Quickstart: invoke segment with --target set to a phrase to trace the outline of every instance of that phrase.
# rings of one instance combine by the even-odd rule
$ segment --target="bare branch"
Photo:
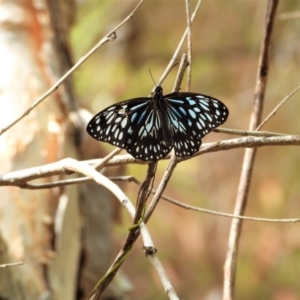
[[[245,220],[262,222],[281,223],[295,223],[300,222],[300,218],[277,219],[271,218],[265,218],[253,217],[236,215],[207,209],[202,208],[186,204],[178,201],[172,198],[162,194],[161,198],[175,205],[185,209],[187,210],[191,210],[208,214],[224,217],[231,218],[235,218]],[[142,184],[135,177],[131,176],[121,176],[119,177],[110,177],[110,180],[115,181],[122,181],[133,182],[138,185],[140,186]],[[156,193],[156,189],[152,189],[150,193],[155,194]]]
[[[149,193],[148,191],[155,174],[157,163],[150,163],[148,166],[148,170],[145,182],[141,186],[137,201],[135,213],[133,217],[133,226],[130,227],[129,232],[125,241],[122,247],[115,260],[104,277],[98,283],[89,298],[90,299],[97,299],[101,296],[103,292],[113,279],[119,269],[122,265],[126,257],[131,250],[134,243],[138,237],[140,233],[140,224],[142,221],[142,217],[145,207],[145,203],[148,197]],[[145,248],[149,247],[148,245],[144,245]]]
[[[254,221],[264,222],[279,223],[295,223],[300,222],[300,218],[279,219],[267,218],[252,217],[246,216],[237,215],[221,212],[205,209],[190,205],[182,203],[171,198],[166,196],[162,196],[163,199],[182,208],[199,212],[203,212],[204,213],[223,217],[232,218],[243,220]]]
[[[187,25],[188,32],[187,39],[187,49],[188,49],[187,53],[187,58],[188,64],[187,73],[186,92],[189,92],[190,90],[191,83],[192,67],[192,26],[190,8],[190,0],[186,0],[185,3],[186,3],[186,7]]]
[[[59,175],[64,174],[69,175],[73,173],[62,167],[61,161],[45,165],[12,172],[0,175],[0,186],[13,186],[31,189],[50,188],[64,184],[73,184],[83,182],[87,179],[83,178],[78,178],[67,181],[52,182],[48,184],[32,185],[27,184],[27,182],[36,179],[48,177],[55,175]],[[193,157],[182,159],[177,158],[178,163],[184,160],[191,159],[195,156],[198,156],[203,154],[240,148],[253,148],[269,146],[300,146],[300,135],[286,135],[284,136],[274,136],[258,137],[250,136],[202,144],[201,148]],[[105,166],[107,167],[127,164],[131,163],[140,164],[147,164],[147,162],[134,159],[131,155],[127,154],[122,155],[118,155],[111,159]],[[103,160],[101,159],[95,159],[93,160],[82,161],[81,163],[92,167]],[[169,155],[163,159],[169,159],[171,155]]]
[[[151,216],[161,197],[166,187],[177,164],[177,162],[176,157],[174,152],[173,150],[171,157],[171,159],[163,177],[162,178],[157,190],[147,210],[145,217],[145,222],[147,222]]]
[[[276,113],[283,104],[287,102],[287,100],[288,100],[300,89],[300,85],[295,89],[282,100],[270,113],[265,119],[256,129],[257,131],[261,129]]]
[[[183,44],[188,33],[188,29],[187,27],[175,51],[168,65],[165,70],[165,71],[161,77],[158,82],[158,85],[162,85],[161,84],[164,80],[169,72],[176,62],[176,61],[178,58],[178,56]],[[201,2],[201,0],[198,0],[198,2],[194,11],[191,17],[191,21],[192,23],[199,9]],[[155,86],[152,91],[153,93],[155,89]]]
[[[288,134],[280,133],[265,131],[250,131],[233,129],[221,128],[215,128],[211,130],[214,132],[225,133],[234,135],[249,136],[267,137],[274,136],[284,136]]]
[[[184,53],[182,56],[180,64],[178,70],[177,74],[173,87],[172,92],[177,92],[181,89],[180,88],[184,75],[185,71],[188,65],[186,54]]]
[[[131,13],[119,24],[112,30],[93,47],[87,54],[80,58],[78,62],[64,75],[46,92],[39,98],[24,112],[20,116],[14,120],[9,124],[0,130],[0,136],[5,132],[16,124],[33,110],[37,106],[51,94],[58,89],[61,84],[80,66],[93,54],[103,45],[108,42],[116,39],[116,31],[121,27],[129,20],[132,18],[136,10],[140,7],[144,0],[141,0],[139,3]]]
[[[269,0],[265,24],[265,30],[261,48],[255,92],[253,110],[250,121],[249,130],[255,130],[261,121],[261,117],[263,108],[264,98],[268,76],[271,42],[274,21],[279,0]],[[228,244],[228,249],[224,269],[223,300],[232,300],[234,296],[235,281],[236,273],[236,259],[238,251],[238,244],[242,226],[242,220],[233,218],[231,226]],[[234,212],[235,215],[243,215],[246,207],[251,180],[254,162],[256,153],[256,148],[252,149],[246,149],[242,168]]]
[[[0,264],[0,268],[5,268],[15,266],[19,266],[25,264],[22,262],[16,262],[12,263]]]
[[[279,17],[280,20],[284,20],[298,18],[300,17],[300,12],[299,10],[297,11],[282,13],[280,14]]]
[[[82,174],[92,179],[99,184],[104,186],[114,194],[120,202],[127,210],[130,214],[133,219],[135,215],[135,209],[133,205],[127,197],[119,187],[107,178],[97,171],[90,166],[77,161],[73,159],[65,159],[57,163],[59,169],[62,169],[66,171],[71,171]],[[155,248],[150,235],[144,223],[140,221],[139,225],[139,229],[142,236],[145,247]],[[166,273],[164,272],[160,264],[160,269],[157,271],[163,283],[168,282],[168,288],[170,288],[171,284],[167,277]],[[90,299],[97,299],[97,294],[92,295]],[[106,280],[106,275],[98,284],[96,288],[101,282]],[[179,298],[173,297],[172,299],[177,299]],[[110,271],[112,270],[108,270],[107,275]]]

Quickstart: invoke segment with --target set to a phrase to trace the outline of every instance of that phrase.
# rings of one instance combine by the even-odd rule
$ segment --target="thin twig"
[[[145,203],[149,195],[149,186],[153,181],[157,164],[156,162],[148,164],[148,169],[146,179],[140,189],[137,201],[137,207],[133,222],[133,226],[131,227],[125,242],[121,250],[117,256],[114,262],[105,276],[105,280],[101,280],[96,286],[91,295],[89,299],[98,299],[102,293],[114,277],[131,249],[134,243],[137,239],[139,235],[139,227],[138,225],[141,219],[143,212],[145,208]],[[171,285],[169,281],[166,281],[167,285],[165,286],[165,290],[166,290],[170,299],[178,299],[178,298],[174,289]],[[152,211],[145,216],[144,222],[147,223],[156,205],[152,206]],[[179,73],[184,71],[184,64],[181,64],[181,68],[179,69]],[[153,256],[149,257],[149,258],[153,264],[154,263]],[[168,74],[168,66],[165,72],[165,74]],[[180,84],[178,79],[178,88],[179,90]],[[160,85],[162,81],[158,81],[158,85]],[[160,197],[159,195],[156,204]],[[161,193],[164,191],[162,189]],[[181,81],[183,77],[182,75]],[[157,262],[157,266],[159,265]],[[176,156],[175,159],[176,162]]]
[[[164,176],[163,176],[155,194],[148,208],[144,219],[145,221],[145,223],[147,223],[158,203],[160,198],[164,191],[166,187],[177,164],[177,160],[174,152],[173,150],[172,155],[169,164],[166,171],[165,172]]]
[[[61,84],[81,65],[104,44],[108,42],[116,39],[116,34],[115,32],[129,20],[132,18],[136,10],[140,7],[144,0],[141,0],[131,13],[120,23],[103,38],[85,55],[79,59],[77,63],[64,75],[46,92],[39,98],[25,111],[18,117],[9,124],[0,130],[0,136],[5,132],[16,124],[33,110],[37,106],[51,94],[58,89]]]
[[[173,87],[172,92],[177,92],[181,89],[180,88],[184,75],[185,71],[188,65],[187,58],[186,54],[184,53],[183,53],[180,64],[179,65],[178,71],[175,80]]]
[[[61,167],[60,161],[57,162],[53,163],[12,172],[0,175],[0,186],[14,186],[26,189],[34,189],[51,188],[65,184],[75,184],[86,181],[84,178],[76,178],[68,180],[65,180],[42,184],[29,184],[26,182],[36,179],[50,177],[54,175],[61,175],[63,174],[68,175],[73,173],[62,168]],[[202,144],[201,149],[193,156],[198,156],[207,153],[212,153],[220,151],[242,148],[253,148],[271,146],[300,146],[300,135],[287,135],[285,136],[275,136],[259,137],[249,136]],[[134,159],[130,154],[125,154],[123,155],[118,155],[111,159],[105,166],[110,167],[135,163],[136,164],[148,164],[145,162]],[[83,161],[81,163],[92,167],[97,163],[102,161],[102,159],[95,159]],[[184,160],[191,159],[189,158],[181,159],[177,158],[178,163]],[[171,155],[169,155],[163,159],[169,159]]]
[[[103,292],[112,280],[121,266],[131,249],[133,245],[137,239],[140,233],[139,224],[141,222],[146,206],[146,201],[151,191],[154,178],[157,166],[157,162],[153,162],[148,164],[147,176],[145,180],[141,186],[138,196],[136,207],[136,211],[133,222],[133,225],[130,229],[127,237],[122,248],[116,258],[114,262],[109,269],[104,278],[99,281],[89,297],[90,300],[97,299],[101,296]],[[146,224],[155,208],[166,185],[176,165],[176,157],[173,151],[173,155],[171,159],[171,164],[172,166],[167,173],[169,176],[168,180],[161,180],[165,183],[159,191],[154,197],[154,201],[152,201],[150,205],[144,220]],[[176,293],[169,280],[162,280],[162,282],[168,295],[170,299],[179,299]],[[164,273],[164,271],[159,261],[156,260],[155,253],[148,257],[152,264]],[[183,72],[184,68],[184,64],[181,64],[181,68],[180,68],[178,73]],[[178,80],[178,89],[180,85],[180,78],[182,79],[184,77],[177,76]],[[143,248],[146,248],[145,244]]]
[[[127,210],[130,214],[133,219],[135,215],[135,209],[130,201],[119,187],[107,178],[97,171],[90,166],[77,161],[73,159],[65,159],[57,163],[60,169],[64,169],[66,171],[71,171],[83,174],[88,177],[92,178],[97,183],[104,186],[114,194],[120,202]],[[142,236],[144,245],[149,248],[155,248],[150,235],[144,223],[140,221],[139,228],[140,232]],[[172,286],[171,285],[164,271],[164,277],[161,281],[168,282],[168,286]],[[98,299],[97,294],[93,294],[90,299]],[[158,272],[161,277],[163,272],[160,270]],[[106,281],[106,276],[104,276],[103,280]],[[108,273],[112,270],[109,270],[108,272]],[[176,297],[172,299],[177,299]]]
[[[127,256],[131,250],[134,243],[138,237],[140,233],[140,223],[142,222],[142,218],[143,212],[145,208],[145,201],[147,200],[149,193],[148,191],[154,176],[157,165],[157,163],[150,163],[148,166],[148,170],[146,178],[142,186],[141,187],[137,202],[136,209],[133,218],[133,225],[130,229],[122,248],[115,259],[113,263],[105,275],[97,284],[88,299],[99,299],[102,294],[107,287],[113,279]],[[143,245],[146,246],[150,245]]]
[[[266,222],[277,223],[295,223],[300,222],[300,218],[277,219],[271,218],[264,218],[245,216],[237,215],[206,209],[182,203],[171,198],[166,196],[162,196],[163,199],[182,208],[186,209],[213,215],[229,218],[233,218],[238,219],[252,221]]]
[[[187,71],[186,89],[186,93],[190,91],[191,84],[192,68],[192,26],[190,8],[190,0],[185,0],[186,6],[187,27],[188,31],[187,40],[187,50],[188,48],[187,55],[188,66]]]
[[[93,168],[99,171],[103,169],[108,162],[116,155],[123,150],[119,148],[116,148],[111,152],[98,163],[94,165],[93,164]]]
[[[221,133],[225,133],[234,135],[249,136],[267,137],[276,136],[284,136],[288,134],[280,133],[265,131],[250,131],[233,129],[221,128],[215,128],[211,130],[214,132]]]
[[[175,51],[169,63],[164,72],[160,78],[158,82],[158,85],[162,85],[161,84],[169,73],[172,68],[176,62],[178,58],[178,56],[183,44],[188,33],[188,29],[187,27]],[[191,17],[191,21],[192,23],[200,7],[201,1],[202,0],[198,0],[196,7]],[[155,89],[155,86],[152,91],[153,93]]]
[[[268,0],[268,7],[266,16],[265,29],[260,56],[255,91],[253,110],[249,127],[250,130],[255,130],[261,121],[262,112],[268,75],[270,54],[271,42],[274,21],[279,0]],[[236,273],[236,263],[239,241],[242,225],[242,220],[233,218],[231,226],[228,243],[228,247],[224,269],[223,300],[232,300],[234,296],[235,281]],[[254,147],[253,149],[246,149],[243,164],[234,212],[234,215],[243,215],[245,210],[248,197],[252,174],[256,151]]]
[[[98,299],[102,293],[114,277],[131,249],[134,243],[137,239],[139,235],[139,223],[146,206],[145,205],[147,199],[153,186],[149,190],[149,186],[153,183],[155,173],[157,166],[157,161],[152,163],[148,164],[148,169],[146,179],[141,186],[138,196],[136,208],[136,213],[134,217],[133,224],[129,232],[127,237],[121,250],[117,256],[114,262],[105,276],[105,280],[101,280],[96,286],[89,298],[90,299]],[[152,201],[143,222],[147,223],[156,206],[161,195],[176,165],[176,158],[173,151],[173,155],[170,171],[166,173],[170,176],[165,182],[165,185],[161,184],[162,188],[157,194],[156,199],[154,195],[154,201]],[[186,67],[183,59],[178,72],[177,80],[175,83],[175,91],[178,91],[182,80],[184,71]],[[174,289],[168,280],[165,289],[170,299],[178,299],[178,298]],[[154,255],[148,258],[154,263]],[[157,84],[160,85],[161,81]],[[157,267],[159,264],[157,261]]]
[[[290,135],[288,136],[281,136],[261,137],[257,137],[251,136],[240,138],[214,142],[212,143],[207,143],[203,144],[198,152],[193,155],[196,156],[203,155],[204,153],[221,151],[225,150],[241,148],[255,148],[264,146],[287,145],[295,145],[293,146],[299,145],[300,141],[300,135]],[[189,158],[178,158],[178,163]]]
[[[270,113],[264,120],[256,129],[257,131],[261,129],[276,113],[283,104],[288,100],[299,90],[300,90],[300,85],[295,89],[282,100]]]
[[[145,211],[146,205],[146,200],[148,199],[151,189],[152,189],[156,171],[158,163],[157,162],[153,162],[148,164],[146,179],[144,181],[141,185],[138,195],[137,199],[136,208],[136,213],[135,217],[133,221],[133,225],[136,225],[142,218],[143,211]]]
[[[144,202],[148,197],[149,194],[152,187],[149,189],[154,177],[154,173],[157,166],[157,162],[148,164],[148,171],[147,178],[141,186],[138,202],[138,206],[139,216],[135,212],[134,221],[134,226],[131,227],[127,238],[122,248],[122,249],[107,273],[101,281],[99,282],[89,298],[90,300],[99,298],[107,285],[109,284],[118,270],[119,269],[140,233],[140,221],[144,207]],[[154,252],[152,252],[151,255],[147,255],[148,259],[159,273],[161,279],[164,287],[169,299],[175,300],[179,300],[173,287],[170,282],[164,269]],[[153,246],[149,246],[144,244],[144,249],[148,248],[155,249]],[[145,218],[145,222],[149,219]]]
[[[161,198],[184,209],[197,211],[218,216],[231,218],[235,218],[252,221],[271,222],[288,223],[292,223],[299,222],[300,220],[299,218],[280,219],[266,218],[253,217],[236,215],[207,209],[197,207],[182,203],[172,198],[165,195],[161,195]],[[59,186],[64,186],[89,182],[93,180],[88,177],[84,177],[75,179],[56,181],[58,182],[52,182],[48,184],[32,185],[28,185],[27,189],[38,189],[53,188]],[[115,176],[107,178],[112,181],[120,181],[133,182],[140,186],[142,183],[133,176]],[[151,188],[151,194],[155,194],[157,190]],[[25,189],[26,187],[21,186]]]
[[[22,262],[16,262],[12,263],[0,264],[0,268],[5,268],[15,266],[19,266],[25,264]]]
[[[279,15],[279,19],[282,20],[292,19],[296,18],[300,18],[300,12],[299,10],[297,11],[282,13]]]
[[[134,224],[130,230],[126,240],[122,248],[114,262],[105,276],[96,286],[89,298],[90,299],[98,299],[102,293],[114,277],[120,267],[128,254],[139,235],[139,226],[137,226],[140,221],[143,212],[145,208],[145,202],[149,195],[149,187],[153,180],[157,164],[156,162],[148,164],[148,170],[146,179],[141,187],[137,201],[137,208],[136,213],[134,219]],[[162,180],[165,184],[165,185],[161,184],[161,189],[154,198],[154,202],[152,201],[150,205],[144,220],[145,224],[148,221],[156,206],[160,197],[160,193],[162,193],[167,183],[170,178],[173,171],[176,165],[176,157],[173,151],[173,155],[171,159],[171,167],[167,173],[170,176],[167,180]],[[166,282],[162,281],[164,285],[166,291],[170,299],[178,299],[175,291],[168,280]],[[182,80],[183,76],[177,76],[178,80],[178,90],[180,86],[180,81]],[[178,72],[184,72],[185,65],[181,63],[181,67]],[[155,255],[151,255],[150,259],[153,264],[155,261]],[[160,265],[157,261],[154,265],[158,266]],[[168,74],[168,66],[165,73]],[[161,81],[157,84],[160,85]]]
[[[1,181],[4,180],[11,183],[11,185],[16,185],[13,183],[18,183],[18,187],[25,189],[32,189],[51,188],[64,185],[77,183],[82,182],[81,178],[77,178],[66,180],[57,181],[49,183],[39,184],[29,184],[28,181],[41,178],[64,174],[69,175],[73,174],[73,172],[67,172],[63,169],[61,169],[61,165],[59,161],[54,163],[48,164],[41,167],[35,167],[31,168],[0,175],[0,187],[1,185]],[[103,159],[97,159],[96,163],[92,164],[92,167],[95,169],[101,170],[115,155],[121,151],[122,149],[116,148]]]
[[[97,171],[91,166],[75,160],[70,158],[68,159],[64,159],[51,165],[53,170],[55,164],[56,170],[62,170],[66,173],[72,172],[79,173],[83,174],[97,183],[104,186],[113,193],[120,202],[128,211],[133,219],[135,215],[135,209],[130,201],[119,187],[114,183]],[[178,300],[178,298],[174,292],[174,290],[162,266],[159,262],[157,257],[153,254],[150,259],[154,260],[156,269],[164,285],[166,292],[170,293],[169,298],[173,300]],[[145,248],[150,248],[155,249],[150,235],[144,223],[140,221],[139,226],[139,232],[142,236]],[[98,299],[97,294],[93,294],[90,299]],[[106,276],[104,276],[103,280],[106,281]],[[108,274],[109,272],[112,270],[108,270]],[[122,261],[119,262],[122,263]]]
[[[162,194],[161,198],[175,205],[187,210],[191,210],[204,213],[223,217],[230,218],[235,218],[245,220],[262,222],[281,223],[295,223],[300,222],[300,218],[277,219],[271,218],[264,218],[245,216],[236,215],[207,209],[202,208],[186,204],[176,200],[172,198]],[[133,182],[140,186],[141,182],[134,177],[132,176],[121,176],[117,177],[110,177],[109,179],[113,181],[120,181]],[[154,194],[156,193],[156,189],[152,189],[150,193]]]

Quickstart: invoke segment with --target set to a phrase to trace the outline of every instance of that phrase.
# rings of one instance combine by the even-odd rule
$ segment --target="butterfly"
[[[143,97],[126,100],[110,106],[96,114],[89,122],[86,129],[88,133],[95,139],[100,141],[107,142],[120,148],[125,149],[135,158],[145,161],[157,161],[163,158],[174,148],[176,156],[183,158],[191,156],[199,150],[201,143],[201,138],[207,134],[214,128],[224,123],[229,115],[227,107],[220,101],[212,97],[202,94],[182,92],[175,92],[164,96],[162,86],[156,86],[154,97]]]

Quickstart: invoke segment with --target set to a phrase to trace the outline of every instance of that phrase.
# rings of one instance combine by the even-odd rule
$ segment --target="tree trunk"
[[[92,184],[40,190],[26,190],[9,187],[1,187],[0,215],[0,264],[23,261],[23,265],[0,269],[0,299],[83,299],[87,297],[94,285],[104,273],[108,265],[111,251],[111,206],[109,198],[103,188]],[[1,103],[0,118],[0,129],[17,117],[51,86],[72,66],[72,57],[68,41],[69,30],[74,16],[74,0],[64,1],[2,0],[0,4],[0,99]],[[60,88],[17,124],[0,137],[0,164],[2,173],[54,162],[66,157],[81,159],[96,155],[100,157],[98,149],[82,146],[83,134],[85,126],[76,107],[76,99],[71,79],[67,79]],[[58,180],[60,176],[51,176],[38,182]]]

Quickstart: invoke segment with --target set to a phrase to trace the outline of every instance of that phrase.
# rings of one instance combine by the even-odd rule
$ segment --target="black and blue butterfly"
[[[200,139],[210,132],[213,128],[217,127],[225,122],[229,114],[227,107],[220,101],[212,97],[201,94],[181,92],[175,92],[164,96],[162,86],[156,86],[154,97],[144,97],[127,100],[110,106],[100,112],[91,119],[87,126],[87,131],[94,139],[107,142],[120,148],[126,149],[133,157],[145,161],[157,161],[163,158],[174,148],[176,156],[184,158],[191,156],[198,151],[202,142]]]

